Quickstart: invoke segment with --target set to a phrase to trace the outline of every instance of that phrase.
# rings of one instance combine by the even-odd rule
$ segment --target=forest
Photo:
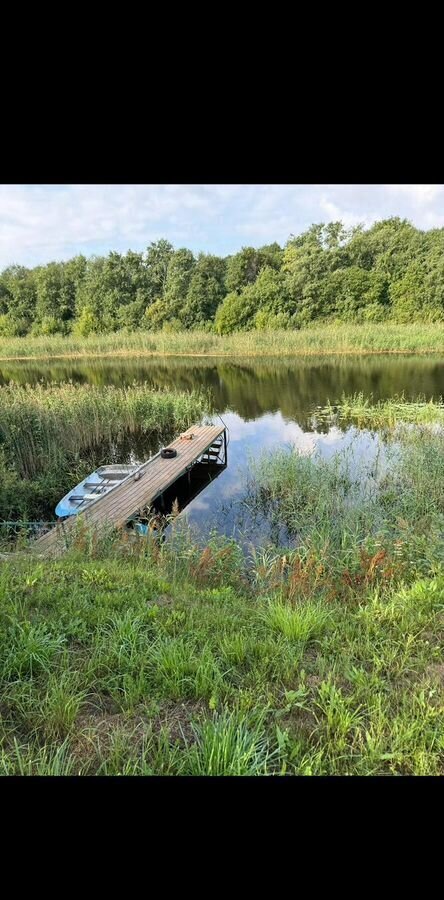
[[[145,252],[110,253],[105,257],[79,255],[66,261],[29,268],[14,263],[0,274],[0,336],[71,334],[82,336],[120,331],[179,331],[198,328],[222,335],[247,330],[299,329],[312,323],[429,322],[444,321],[444,229],[418,230],[409,221],[394,217],[378,222],[366,230],[361,224],[348,229],[340,222],[313,225],[301,235],[291,236],[283,248],[277,242],[259,248],[243,247],[239,252],[225,258],[174,247],[165,238],[151,243]]]

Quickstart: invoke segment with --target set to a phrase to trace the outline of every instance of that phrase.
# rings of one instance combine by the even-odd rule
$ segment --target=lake
[[[0,364],[0,385],[13,380],[22,384],[53,381],[72,381],[98,385],[113,384],[122,386],[145,381],[150,387],[186,390],[199,387],[211,389],[217,414],[221,415],[229,430],[228,466],[185,507],[184,514],[193,527],[207,535],[211,527],[228,535],[257,542],[269,538],[277,543],[289,539],[285,534],[271,535],[264,529],[264,521],[255,522],[245,501],[250,459],[275,446],[293,445],[306,454],[316,452],[327,457],[347,447],[358,470],[363,473],[373,471],[376,458],[382,468],[384,464],[379,438],[371,433],[316,424],[315,408],[339,400],[342,395],[361,391],[377,400],[403,393],[408,399],[422,395],[437,398],[444,394],[444,362],[439,356],[374,356],[265,359],[159,358],[49,362],[45,363],[28,362]],[[127,461],[131,454],[141,458],[159,448],[126,441],[118,445],[117,452]]]

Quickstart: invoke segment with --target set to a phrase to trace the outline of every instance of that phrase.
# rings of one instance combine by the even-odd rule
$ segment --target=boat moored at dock
[[[103,466],[65,495],[56,508],[57,522],[54,527],[37,539],[34,545],[37,552],[46,553],[58,553],[67,548],[70,533],[75,533],[75,523],[78,516],[86,527],[96,530],[125,527],[131,520],[139,520],[144,511],[158,504],[161,511],[165,511],[165,499],[168,491],[184,476],[191,485],[191,472],[197,465],[206,470],[209,478],[215,466],[220,471],[227,466],[227,438],[226,425],[197,425],[187,430],[165,448],[140,465],[117,465]],[[144,533],[142,526],[138,531]]]
[[[102,465],[71,490],[60,500],[56,507],[55,512],[60,519],[75,515],[86,510],[90,505],[107,494],[114,489],[126,479],[137,471],[140,465]]]

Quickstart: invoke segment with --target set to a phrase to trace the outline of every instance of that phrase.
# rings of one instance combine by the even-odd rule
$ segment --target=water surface
[[[183,513],[191,524],[205,534],[212,528],[229,535],[246,535],[257,543],[272,537],[276,543],[287,536],[266,534],[266,524],[253,522],[244,502],[250,458],[276,446],[294,446],[304,453],[318,453],[324,457],[330,457],[339,450],[347,449],[364,478],[372,476],[376,460],[381,470],[384,462],[378,437],[368,432],[316,424],[315,407],[338,401],[342,395],[361,391],[377,400],[403,393],[409,399],[422,395],[437,398],[444,394],[444,361],[438,356],[372,356],[275,359],[249,360],[162,358],[71,361],[3,363],[0,367],[0,386],[12,380],[23,384],[67,380],[98,385],[113,384],[122,386],[145,381],[150,387],[187,390],[199,387],[211,390],[217,414],[221,415],[229,430],[228,467],[189,503]],[[143,458],[159,448],[139,440],[136,445],[130,441],[120,442],[116,451],[121,463],[133,458]]]

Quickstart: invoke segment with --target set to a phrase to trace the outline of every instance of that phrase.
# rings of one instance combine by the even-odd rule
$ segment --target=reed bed
[[[405,325],[381,323],[361,325],[329,324],[315,325],[300,330],[258,331],[249,331],[220,336],[208,331],[158,332],[118,332],[81,338],[73,335],[44,337],[0,338],[0,359],[51,358],[62,357],[121,356],[178,355],[238,356],[297,355],[375,353],[441,353],[444,349],[444,323]]]
[[[0,517],[4,520],[38,520],[51,521],[55,505],[68,489],[81,480],[98,465],[118,459],[123,462],[135,448],[141,458],[158,449],[159,442],[168,440],[210,411],[211,401],[209,394],[203,390],[171,391],[152,389],[143,383],[125,387],[80,385],[71,383],[29,386],[11,383],[0,390]]]
[[[208,411],[210,403],[209,396],[202,391],[174,392],[152,390],[143,384],[120,388],[112,386],[98,387],[70,383],[31,386],[20,386],[13,383],[2,389],[0,397],[0,442],[8,459],[21,477],[31,479],[45,470],[58,467],[68,456],[74,458],[86,450],[104,441],[110,441],[122,432],[158,435],[187,427]]]
[[[326,556],[326,566],[365,545],[366,539],[397,541],[406,529],[415,533],[419,545],[427,541],[432,532],[440,535],[444,527],[444,430],[426,428],[399,429],[388,441],[381,435],[379,448],[367,459],[364,453],[356,458],[353,441],[346,450],[339,450],[326,460],[315,455],[306,456],[291,448],[266,451],[258,458],[250,461],[250,480],[247,497],[251,509],[258,509],[297,536],[301,545],[314,547]]]
[[[422,425],[444,425],[444,398],[430,399],[420,396],[413,400],[407,400],[403,394],[392,398],[375,402],[371,396],[365,396],[362,392],[347,396],[343,395],[337,404],[330,404],[320,410],[315,411],[318,419],[334,420],[345,424],[354,423],[360,427],[379,428],[393,428],[399,424]]]

